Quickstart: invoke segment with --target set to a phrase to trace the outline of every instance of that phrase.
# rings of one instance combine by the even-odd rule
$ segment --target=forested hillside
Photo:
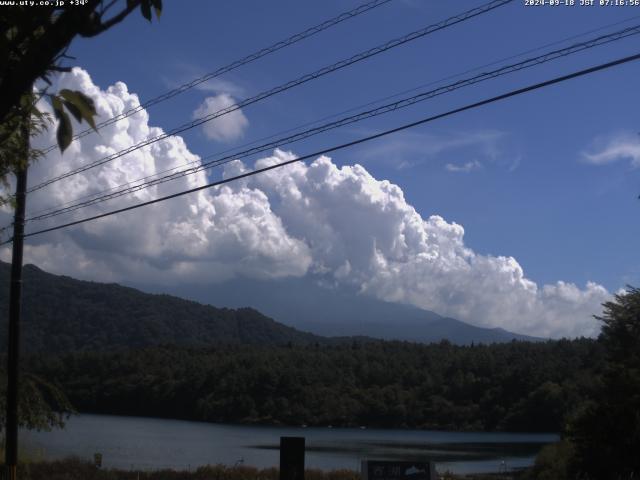
[[[54,357],[32,357],[27,364],[29,369],[44,377],[59,382],[75,407],[84,412],[153,416],[223,422],[349,426],[410,427],[433,429],[541,431],[560,431],[566,416],[586,398],[603,363],[601,346],[591,339],[537,343],[520,342],[462,347],[445,342],[429,345],[394,342],[383,342],[330,346],[315,345],[282,347],[228,346],[223,348],[191,349],[166,346],[110,353],[85,352]]]
[[[83,281],[64,276],[52,275],[28,264],[24,269],[22,336],[23,350],[30,352],[63,352],[149,346],[169,343],[178,345],[201,346],[232,343],[274,345],[323,341],[322,337],[302,332],[279,323],[250,308],[233,309],[217,308],[167,295],[154,295],[118,285]],[[0,349],[5,350],[6,344],[9,280],[9,265],[0,261]]]
[[[23,340],[26,353],[25,370],[60,385],[74,407],[83,412],[154,416],[222,422],[273,424],[400,427],[465,430],[560,431],[568,414],[586,400],[603,367],[601,344],[586,339],[539,342],[513,342],[504,344],[456,346],[446,341],[429,345],[358,338],[331,339],[301,332],[278,323],[252,309],[220,309],[165,295],[153,295],[117,285],[88,282],[48,274],[32,266],[25,266]],[[6,310],[8,267],[0,263],[0,305]]]

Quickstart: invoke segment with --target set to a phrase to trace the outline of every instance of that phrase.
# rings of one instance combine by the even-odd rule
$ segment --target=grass
[[[19,464],[17,477],[21,480],[279,480],[279,470],[275,468],[261,469],[246,466],[228,467],[221,465],[205,466],[192,471],[161,470],[145,471],[132,471],[112,469],[98,468],[92,463],[82,459],[72,457],[63,460],[47,461],[31,461]],[[310,469],[305,471],[305,480],[361,480],[360,472],[352,470],[340,470],[326,471]],[[458,476],[445,472],[440,478],[446,480],[514,480],[518,477],[511,474],[505,474]]]
[[[279,480],[279,472],[277,468],[260,469],[245,466],[229,467],[222,465],[205,466],[191,471],[162,470],[144,471],[133,471],[98,468],[92,463],[78,458],[68,458],[63,460],[49,461],[38,461],[19,464],[17,477],[21,480]],[[358,472],[347,470],[322,471],[318,470],[305,470],[305,480],[361,480]]]

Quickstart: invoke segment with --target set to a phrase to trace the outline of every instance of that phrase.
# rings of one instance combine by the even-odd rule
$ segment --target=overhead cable
[[[436,115],[432,116],[355,140],[335,146],[324,149],[293,159],[224,179],[155,199],[70,222],[55,226],[27,233],[22,237],[26,238],[66,228],[122,213],[165,201],[196,192],[215,187],[289,165],[298,162],[330,153],[354,146],[443,118],[533,91],[627,63],[640,59],[639,53],[571,73],[545,81],[534,84],[458,108]],[[3,245],[11,242],[11,239],[0,244]]]
[[[195,119],[171,130],[146,140],[85,165],[69,171],[40,183],[28,189],[27,194],[36,191],[58,181],[107,163],[156,142],[191,129],[242,108],[326,75],[356,63],[435,32],[465,21],[509,3],[515,0],[493,0],[487,3],[423,28],[370,49],[290,81],[225,108],[204,116]]]
[[[372,0],[355,8],[291,36],[283,40],[257,51],[218,69],[168,91],[120,114],[103,121],[96,125],[97,130],[129,117],[139,112],[176,96],[199,85],[261,58],[306,39],[340,23],[358,16],[385,4],[392,0]],[[73,136],[74,141],[95,132],[92,128],[88,128]],[[46,148],[42,152],[47,153],[57,148],[57,143]]]
[[[377,116],[395,111],[455,90],[552,61],[560,58],[626,38],[640,33],[640,25],[636,25],[608,34],[604,35],[560,49],[555,50],[509,65],[424,92],[331,122],[242,151],[237,152],[144,182],[97,196],[90,199],[47,211],[27,218],[27,222],[46,219],[70,212],[129,194],[173,180],[226,164],[234,160],[243,158],[288,144],[331,130]],[[203,158],[199,162],[215,156],[211,155]]]
[[[466,74],[479,71],[523,56],[532,53],[572,40],[638,19],[640,15],[636,15],[613,23],[608,24],[533,48],[501,59],[432,81],[353,107],[276,133],[253,140],[240,146],[221,151],[203,158],[211,158],[233,152],[239,152],[239,150],[282,135],[349,113],[395,98],[414,92],[426,87],[439,84],[445,81],[461,77]],[[201,163],[201,159],[194,160],[130,181],[107,188],[100,191],[89,193],[55,206],[44,208],[31,213],[31,218],[86,200],[104,196],[110,192],[128,187],[134,188],[138,184],[144,183],[156,177],[160,177],[182,168]]]

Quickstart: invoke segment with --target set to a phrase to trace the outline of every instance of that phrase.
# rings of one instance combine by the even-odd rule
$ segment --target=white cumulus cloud
[[[237,187],[239,192],[247,188],[256,188],[267,195],[275,212],[291,234],[309,246],[312,259],[311,272],[333,278],[335,283],[355,285],[361,292],[389,301],[408,303],[483,326],[500,327],[519,332],[555,337],[564,336],[595,335],[599,328],[592,315],[601,312],[601,303],[610,297],[605,288],[590,282],[583,288],[564,282],[541,286],[526,278],[522,268],[513,257],[478,255],[464,244],[464,228],[435,215],[424,218],[405,200],[401,188],[385,180],[374,179],[361,165],[338,167],[328,157],[322,157],[310,164],[295,164],[282,170],[273,170],[250,178]],[[292,158],[291,154],[277,151],[274,157],[260,160],[255,164],[257,168]],[[245,166],[236,164],[233,169],[245,170]]]
[[[207,122],[202,125],[203,131],[208,138],[221,142],[229,142],[241,138],[249,125],[249,121],[240,108]],[[222,93],[215,96],[206,98],[202,104],[193,112],[193,118],[201,118],[232,106],[237,103],[232,96],[226,93]]]
[[[152,206],[138,212],[114,216],[29,240],[26,245],[26,259],[46,269],[95,279],[122,279],[129,278],[175,282],[183,278],[219,281],[239,274],[265,278],[304,274],[310,261],[308,247],[302,242],[288,235],[281,221],[271,209],[268,198],[258,191],[231,192],[230,188],[219,188],[214,191],[202,192]],[[187,162],[199,161],[199,157],[190,152],[181,137],[171,137],[119,158],[100,168],[86,171],[29,195],[27,217],[36,212],[179,166]],[[72,144],[62,156],[56,150],[30,168],[28,184],[33,185],[162,133],[160,128],[149,126],[147,113],[143,111]],[[138,97],[128,91],[124,83],[119,82],[102,92],[85,71],[75,68],[71,74],[61,75],[52,89],[70,88],[82,90],[95,100],[100,120],[109,118],[139,105]],[[144,201],[206,183],[206,175],[202,172],[139,191],[128,198],[124,197],[65,216],[28,224],[28,230],[35,230],[130,204],[133,200]],[[55,143],[55,128],[34,141],[37,148]],[[10,221],[6,208],[1,220]],[[6,247],[2,258],[9,258]]]
[[[611,296],[602,286],[591,282],[582,287],[563,282],[541,286],[527,278],[517,260],[511,257],[480,255],[464,244],[464,228],[437,215],[424,217],[408,204],[399,185],[375,178],[361,165],[338,167],[329,157],[321,157],[308,164],[302,162],[149,207],[27,239],[25,259],[50,271],[98,280],[177,283],[183,281],[213,284],[237,276],[268,278],[308,275],[326,284],[347,285],[381,299],[412,304],[479,325],[542,336],[596,335],[599,327],[592,315],[601,312],[600,304]],[[119,159],[102,168],[91,170],[56,183],[29,196],[28,211],[33,212],[193,161],[199,161],[180,137],[170,137]],[[30,168],[31,185],[161,133],[161,129],[149,125],[148,115],[144,111],[73,144],[63,156],[55,153]],[[101,118],[108,118],[138,105],[138,99],[122,82],[101,91],[83,70],[78,69],[61,76],[54,88],[81,89],[95,99]],[[134,193],[134,199],[141,201],[206,183],[204,172]],[[278,150],[250,166],[236,160],[225,168],[225,177],[295,158],[295,154]],[[65,217],[65,221],[129,204],[133,200],[122,198]],[[60,223],[58,218],[27,226],[27,231]],[[35,143],[41,146],[55,142],[53,129]],[[9,211],[0,212],[2,223],[9,222]],[[9,248],[0,249],[2,259],[9,259]]]

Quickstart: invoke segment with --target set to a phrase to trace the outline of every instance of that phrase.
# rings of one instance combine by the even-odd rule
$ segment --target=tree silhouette
[[[28,124],[27,131],[33,129],[34,123],[46,128],[48,118],[36,109],[36,103],[43,97],[48,99],[58,122],[57,141],[62,152],[70,144],[73,134],[69,113],[79,122],[85,121],[95,129],[93,118],[96,114],[92,100],[80,92],[68,90],[50,93],[46,85],[50,83],[51,76],[59,72],[71,71],[69,66],[63,66],[71,41],[77,37],[94,37],[106,31],[122,21],[139,7],[143,16],[151,22],[153,9],[159,18],[162,8],[162,0],[83,0],[83,5],[71,5],[72,2],[47,2],[51,5],[19,6],[0,8],[0,103],[0,182],[7,184],[7,175],[24,167],[24,163],[34,159],[24,159],[24,129],[21,125]],[[41,84],[34,92],[34,86],[39,80]]]
[[[640,472],[640,289],[629,286],[626,292],[615,296],[615,301],[605,303],[603,315],[596,318],[604,323],[599,339],[606,352],[606,366],[600,383],[592,400],[569,426],[568,437],[575,445],[575,456],[572,467],[573,475],[596,479],[619,479],[636,478]]]

